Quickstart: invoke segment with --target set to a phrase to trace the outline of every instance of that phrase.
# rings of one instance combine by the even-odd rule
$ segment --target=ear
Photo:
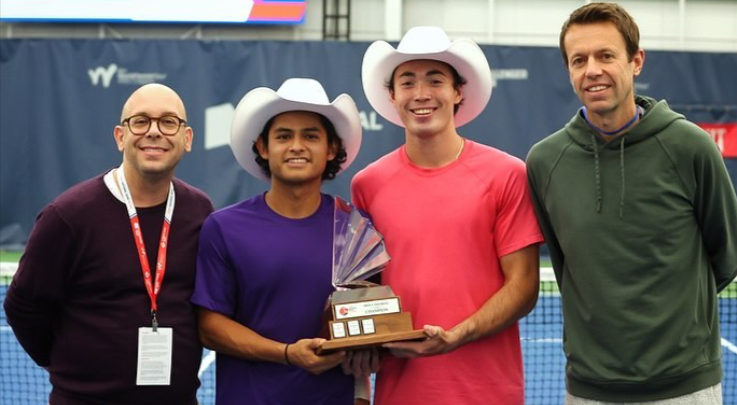
[[[118,125],[114,127],[113,134],[117,147],[120,152],[123,152],[124,148],[124,131],[123,127]]]
[[[328,148],[327,161],[332,161],[337,156],[338,148],[337,144],[334,142],[330,144],[329,143]]]
[[[268,160],[268,152],[267,148],[264,144],[263,142],[263,138],[259,136],[256,141],[256,146],[258,151],[261,158],[265,160]]]
[[[633,72],[634,72],[634,76],[638,76],[641,72],[644,64],[645,57],[645,53],[643,49],[638,49],[638,50],[634,55],[632,61],[634,63]]]
[[[190,127],[186,127],[184,134],[185,138],[184,149],[187,152],[191,152],[192,148],[193,133],[193,129]]]
[[[454,104],[456,105],[462,102],[463,96],[462,86],[459,86],[456,90],[455,88],[455,93]]]

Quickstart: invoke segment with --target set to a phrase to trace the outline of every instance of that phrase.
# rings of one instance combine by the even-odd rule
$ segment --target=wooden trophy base
[[[347,325],[346,337],[337,338],[331,333],[331,339],[323,343],[317,351],[318,354],[331,352],[339,350],[353,350],[379,346],[385,343],[403,341],[421,340],[427,337],[423,330],[413,330],[410,312],[402,312],[347,320],[342,322],[330,321],[331,332],[336,323],[342,323]],[[371,325],[369,329],[366,325]]]
[[[317,349],[317,354],[328,353],[340,350],[350,350],[361,349],[379,346],[384,343],[403,341],[408,341],[421,340],[427,337],[423,330],[414,330],[407,332],[399,332],[391,334],[379,336],[363,336],[353,337],[336,340],[330,340],[323,343],[321,347]]]

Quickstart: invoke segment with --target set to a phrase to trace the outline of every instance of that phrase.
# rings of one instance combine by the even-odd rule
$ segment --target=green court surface
[[[22,253],[23,252],[12,251],[8,251],[0,250],[0,262],[18,262]]]

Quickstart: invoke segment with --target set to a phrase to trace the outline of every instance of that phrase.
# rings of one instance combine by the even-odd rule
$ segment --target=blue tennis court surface
[[[564,376],[564,367],[565,361],[562,351],[562,320],[560,314],[560,300],[556,293],[542,293],[534,311],[521,322],[521,336],[525,367],[526,401],[527,405],[559,405],[563,403],[565,389]],[[0,315],[0,404],[6,405],[47,404],[50,387],[46,372],[35,366],[18,344],[6,322],[4,311]],[[737,405],[737,298],[721,298],[719,301],[722,326],[723,365],[725,370],[723,385],[725,405]],[[198,392],[199,403],[203,405],[214,405],[215,365],[213,352],[205,351],[200,372],[201,386]],[[4,301],[6,286],[0,286],[0,299]]]

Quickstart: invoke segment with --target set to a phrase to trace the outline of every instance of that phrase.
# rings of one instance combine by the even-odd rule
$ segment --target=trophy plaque
[[[426,335],[423,330],[414,330],[410,312],[402,312],[400,298],[394,294],[390,286],[381,286],[364,280],[382,271],[390,259],[381,236],[368,219],[364,217],[346,201],[335,197],[335,212],[332,283],[335,290],[328,298],[323,317],[323,328],[320,335],[326,339],[317,353],[373,347],[389,342],[425,339]]]

